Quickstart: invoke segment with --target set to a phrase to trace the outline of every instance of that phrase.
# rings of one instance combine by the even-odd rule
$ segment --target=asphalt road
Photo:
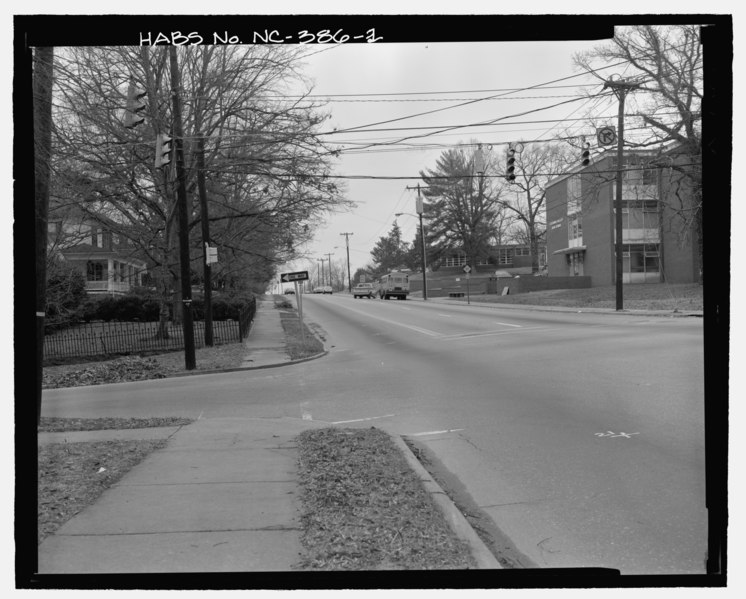
[[[703,573],[707,538],[707,514],[705,509],[703,332],[701,319],[565,313],[447,305],[431,302],[370,300],[328,295],[304,297],[305,317],[317,325],[330,352],[325,358],[284,368],[44,392],[43,416],[143,416],[180,415],[201,418],[235,415],[251,417],[297,417],[345,426],[376,426],[414,440],[435,457],[438,467],[450,475],[449,482],[509,539],[521,565],[541,567],[610,567],[628,574]]]

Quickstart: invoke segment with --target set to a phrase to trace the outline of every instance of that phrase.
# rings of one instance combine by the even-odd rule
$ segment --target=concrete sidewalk
[[[243,342],[246,349],[246,355],[241,367],[263,367],[290,362],[290,358],[286,350],[285,337],[281,322],[280,311],[275,308],[273,299],[270,295],[268,299],[257,297],[257,311],[248,336]]]
[[[152,453],[91,505],[65,524],[39,546],[39,573],[126,573],[288,571],[300,560],[300,536],[295,437],[304,430],[323,425],[297,419],[218,419],[198,421],[173,433],[166,448]]]
[[[51,433],[39,433],[39,444],[122,439],[168,439],[166,448],[153,452],[94,502],[43,541],[38,550],[38,574],[92,574],[208,572],[264,572],[293,570],[301,558],[296,436],[306,429],[325,427],[329,424],[294,418],[214,418],[179,427]],[[289,364],[279,312],[270,298],[261,302],[246,345],[247,353],[246,368]],[[469,545],[479,568],[500,569],[500,565],[452,502],[420,464],[402,440],[394,438],[403,455],[441,509],[456,535]]]

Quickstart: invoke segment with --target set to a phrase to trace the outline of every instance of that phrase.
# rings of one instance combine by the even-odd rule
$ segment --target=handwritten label
[[[212,32],[211,39],[198,32],[140,32],[140,46],[170,45],[192,45],[209,44],[213,45],[234,44],[339,44],[353,42],[375,43],[383,40],[382,36],[377,36],[374,29],[369,29],[364,32],[346,33],[342,28],[335,31],[329,30],[310,31],[302,30],[288,34],[275,29],[271,30],[266,29],[259,31],[252,31],[240,36],[228,31]]]

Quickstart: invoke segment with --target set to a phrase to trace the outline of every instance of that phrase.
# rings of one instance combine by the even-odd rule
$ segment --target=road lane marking
[[[520,331],[516,330],[499,330],[480,332],[455,334],[447,336],[441,336],[439,340],[446,341],[475,338],[480,337],[495,336],[516,333],[521,333],[529,331],[542,331],[557,330],[553,328],[535,327],[523,328],[522,326]]]
[[[402,323],[386,318],[374,315],[373,314],[352,308],[343,304],[338,304],[340,307],[367,317],[385,322],[391,325],[402,327],[433,337],[438,337],[442,334],[433,331],[412,325]]]
[[[437,313],[437,315],[442,317],[449,318],[454,318],[452,317],[454,316],[445,314],[439,313]]]
[[[432,431],[417,433],[410,434],[406,436],[414,437],[431,435],[448,433],[457,432],[465,430],[466,429],[460,428],[458,429],[451,429],[435,431]]]
[[[622,432],[618,433],[615,433],[611,431],[607,431],[606,433],[595,433],[594,436],[603,437],[609,437],[614,438],[618,437],[631,438],[631,435],[639,435],[639,432],[633,433],[626,433]]]
[[[300,404],[300,408],[302,413],[302,419],[305,420],[313,420],[311,413],[307,409],[308,404],[309,406],[309,402],[303,402]]]
[[[493,321],[496,325],[497,324],[504,326],[520,328],[523,328],[523,326],[514,324],[506,323],[501,322]]]
[[[392,417],[397,416],[394,414],[387,414],[387,415],[365,418],[342,421],[331,422],[331,424],[335,425],[352,423],[369,421],[379,419]]]

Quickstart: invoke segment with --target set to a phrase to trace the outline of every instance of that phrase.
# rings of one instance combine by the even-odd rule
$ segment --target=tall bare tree
[[[641,25],[617,28],[613,39],[607,44],[575,56],[575,63],[584,70],[593,71],[603,65],[619,64],[625,78],[634,78],[640,84],[633,96],[640,107],[638,118],[647,126],[629,145],[660,148],[660,156],[651,160],[650,166],[669,169],[672,192],[668,208],[677,215],[681,223],[680,231],[685,238],[691,230],[696,231],[701,270],[704,239],[702,227],[703,209],[701,162],[702,147],[701,110],[703,91],[702,48],[700,40],[700,25],[657,26]]]
[[[315,132],[325,117],[320,106],[306,99],[289,99],[289,86],[300,83],[297,67],[302,47],[251,46],[195,46],[178,48],[181,89],[171,91],[167,47],[68,48],[63,52],[56,84],[56,150],[55,192],[59,208],[71,203],[85,208],[92,217],[103,215],[118,225],[117,233],[134,241],[137,253],[147,259],[161,279],[164,290],[179,291],[178,255],[175,246],[175,220],[174,173],[170,167],[157,168],[154,163],[156,134],[171,134],[171,93],[179,93],[182,107],[186,184],[190,199],[188,207],[192,261],[197,265],[202,252],[198,203],[194,199],[197,183],[197,137],[204,137],[211,243],[219,247],[220,266],[231,274],[223,279],[257,286],[271,280],[276,264],[296,256],[295,248],[309,237],[309,225],[346,203],[343,193],[329,178],[331,151],[321,143]],[[146,92],[143,125],[130,129],[123,126],[122,115],[130,79]]]
[[[505,160],[499,162],[494,172],[500,177],[502,187],[500,203],[512,218],[512,237],[527,240],[530,247],[532,262],[532,272],[539,271],[539,247],[544,237],[546,226],[546,186],[555,174],[563,171],[567,167],[572,149],[564,143],[515,143],[515,180],[511,183],[504,180],[505,170]]]

